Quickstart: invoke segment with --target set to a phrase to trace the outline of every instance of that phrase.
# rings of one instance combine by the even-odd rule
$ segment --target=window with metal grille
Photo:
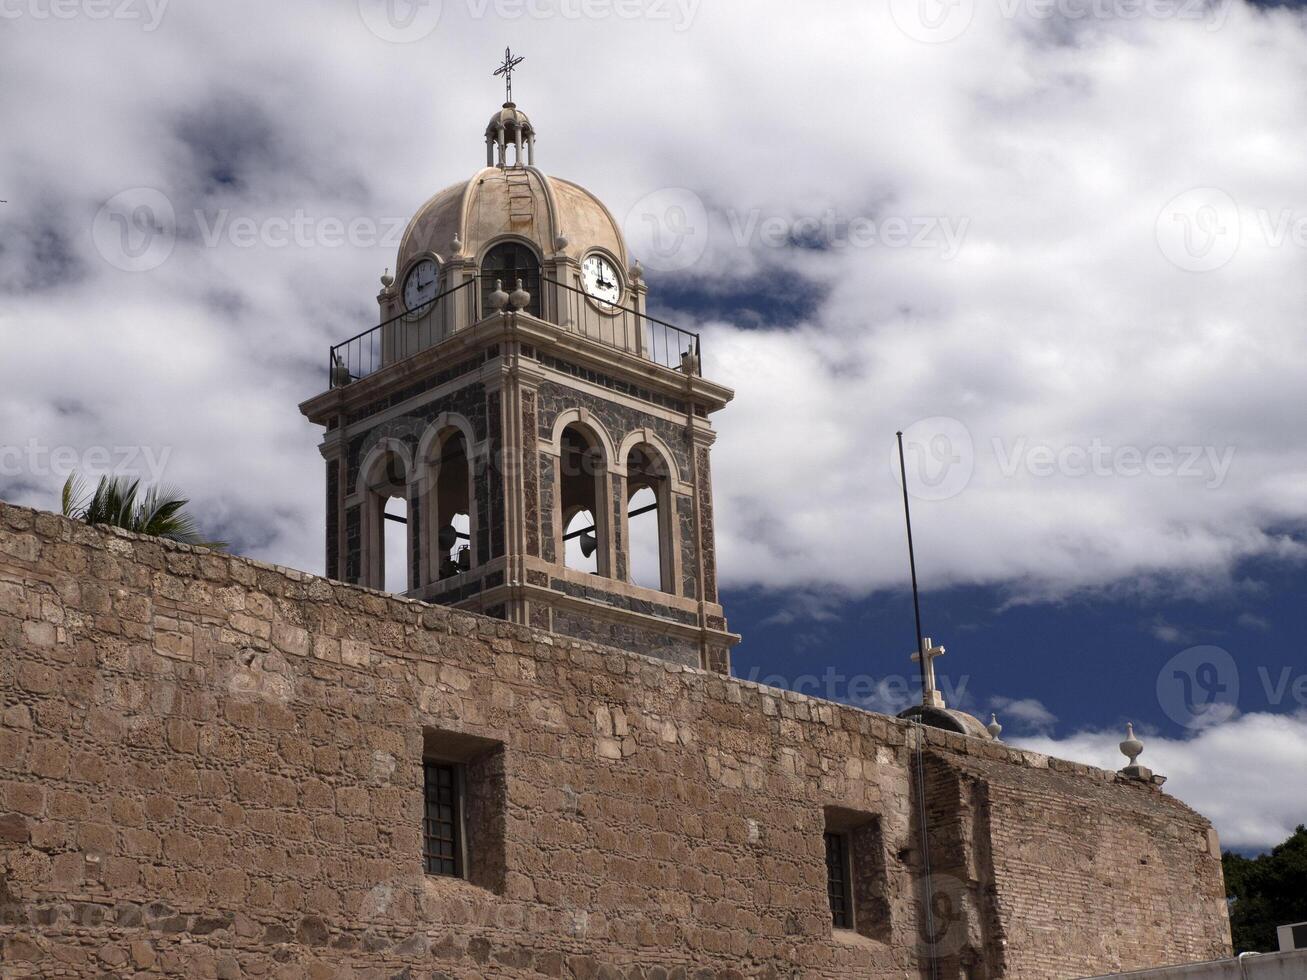
[[[463,877],[461,810],[459,771],[455,765],[427,760],[424,765],[425,781],[424,853],[427,874]]]
[[[828,889],[833,924],[834,928],[853,929],[853,901],[847,840],[844,834],[827,832],[824,836],[825,840]]]
[[[502,284],[502,289],[510,294],[514,292],[519,280],[532,298],[524,311],[537,317],[541,316],[541,278],[539,262],[530,248],[517,242],[507,242],[494,247],[487,255],[482,264],[482,316],[488,316],[493,310],[490,304],[490,296],[495,290],[497,281]]]

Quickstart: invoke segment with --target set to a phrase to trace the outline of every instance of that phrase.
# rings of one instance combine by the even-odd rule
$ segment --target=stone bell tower
[[[715,435],[708,418],[732,399],[732,391],[701,377],[699,337],[646,314],[646,287],[639,264],[631,262],[620,226],[602,203],[576,183],[548,176],[535,167],[535,128],[511,99],[491,119],[486,131],[487,167],[430,198],[413,217],[400,244],[395,277],[382,277],[379,325],[331,348],[328,390],[306,401],[300,410],[325,430],[327,576],[381,590],[387,586],[387,528],[393,551],[403,540],[406,580],[389,582],[407,595],[691,665],[729,673],[729,650],[739,638],[728,632],[717,590],[710,454]]]

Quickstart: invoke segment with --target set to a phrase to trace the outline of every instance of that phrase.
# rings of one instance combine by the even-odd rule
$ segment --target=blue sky
[[[327,347],[375,323],[378,276],[394,264],[399,232],[423,200],[481,165],[483,125],[503,95],[491,73],[507,43],[526,56],[514,92],[535,121],[541,167],[589,187],[611,206],[646,268],[657,312],[703,334],[707,373],[737,389],[714,452],[721,570],[741,675],[796,684],[828,676],[814,692],[889,711],[902,705],[913,632],[893,431],[907,429],[925,629],[949,650],[938,669],[967,711],[998,714],[1010,741],[1116,769],[1125,721],[1134,722],[1169,789],[1213,818],[1232,847],[1268,848],[1307,814],[1307,736],[1307,655],[1302,644],[1307,563],[1307,385],[1307,180],[1304,176],[1307,34],[1300,5],[1110,0],[784,4],[781,0],[453,0],[119,5],[104,19],[94,3],[59,8],[26,0],[5,7],[7,130],[0,161],[0,324],[6,339],[0,406],[0,497],[50,508],[67,469],[131,471],[185,487],[207,529],[249,555],[311,570],[321,569],[322,490],[316,434],[294,407],[322,386]]]

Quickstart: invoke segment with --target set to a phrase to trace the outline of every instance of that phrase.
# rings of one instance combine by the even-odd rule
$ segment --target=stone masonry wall
[[[1222,955],[1229,951],[1217,846],[1206,821],[1167,796],[1113,775],[712,674],[230,557],[84,526],[0,503],[0,977],[387,978],[563,977],[652,979],[921,977],[921,855],[912,781],[920,763],[938,872],[934,894],[956,912],[934,919],[942,977],[1047,979]],[[468,760],[476,854],[470,881],[424,875],[421,857],[423,753]],[[856,930],[831,930],[822,831],[848,828],[856,849]]]

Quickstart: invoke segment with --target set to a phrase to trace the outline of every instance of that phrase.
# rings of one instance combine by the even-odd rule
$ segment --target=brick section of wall
[[[201,978],[628,978],[632,979],[914,977],[921,946],[912,728],[894,719],[235,558],[84,527],[52,515],[0,505],[0,971],[8,978],[172,975]],[[960,923],[961,937],[981,937],[973,977],[1043,980],[1228,953],[1218,849],[1206,821],[1166,795],[1096,770],[930,730],[924,752],[934,853],[991,903],[994,914]],[[422,873],[422,759],[429,739],[503,747],[477,761],[504,789],[472,801],[473,817],[501,842],[476,884]],[[884,857],[870,864],[879,939],[831,930],[822,833],[831,807],[874,819]]]

